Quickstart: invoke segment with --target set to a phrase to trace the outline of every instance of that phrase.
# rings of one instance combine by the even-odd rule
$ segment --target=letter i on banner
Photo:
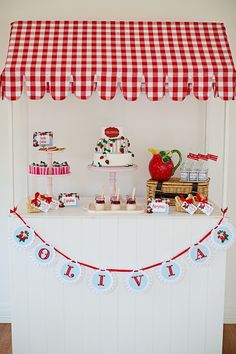
[[[38,245],[37,245],[34,250],[33,259],[34,262],[39,265],[47,265],[51,264],[54,260],[55,256],[55,251],[53,247],[47,244],[42,243]]]
[[[99,293],[104,293],[109,291],[112,289],[114,281],[113,278],[112,274],[109,271],[105,270],[98,270],[94,272],[93,273],[90,279],[90,285],[92,289]]]
[[[170,260],[163,263],[159,271],[159,275],[161,280],[165,282],[169,282],[170,283],[175,282],[179,280],[182,274],[182,270],[179,264],[176,262]]]
[[[58,269],[58,273],[59,279],[60,279],[67,283],[74,283],[78,281],[80,279],[81,275],[81,267],[78,263],[71,261],[67,261]]]
[[[128,274],[126,281],[128,289],[129,290],[137,293],[145,291],[149,286],[150,285],[150,281],[149,277],[146,272],[137,270],[134,270]]]
[[[192,264],[203,264],[207,263],[210,257],[210,250],[206,245],[199,243],[201,244],[197,244],[191,247],[188,253],[189,257],[190,260]]]

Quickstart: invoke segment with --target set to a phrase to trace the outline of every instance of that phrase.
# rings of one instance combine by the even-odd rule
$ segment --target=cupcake
[[[48,175],[49,173],[49,169],[47,165],[44,161],[41,161],[39,165],[39,174],[42,175]]]
[[[64,174],[69,174],[70,172],[70,167],[66,161],[62,163],[61,166],[61,173]]]
[[[61,174],[61,166],[59,162],[55,161],[53,161],[52,168],[52,175],[57,175]]]

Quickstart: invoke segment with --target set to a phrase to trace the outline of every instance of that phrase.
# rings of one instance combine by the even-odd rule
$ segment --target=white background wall
[[[95,96],[85,102],[79,101],[72,97],[63,102],[54,102],[48,99],[40,102],[28,102],[24,99],[14,105],[14,143],[19,152],[15,162],[15,166],[20,166],[16,174],[16,199],[24,196],[24,190],[18,186],[25,186],[26,178],[25,171],[27,159],[31,162],[37,158],[32,151],[30,137],[33,129],[52,129],[56,136],[56,143],[67,146],[68,150],[64,157],[71,162],[74,172],[73,177],[58,182],[56,192],[66,188],[70,191],[78,191],[83,195],[91,194],[98,190],[103,182],[101,177],[97,178],[85,169],[90,160],[94,144],[99,136],[100,127],[111,122],[124,126],[137,157],[136,161],[140,166],[139,172],[132,176],[122,177],[119,182],[124,192],[128,192],[134,183],[138,186],[139,194],[145,194],[145,181],[148,176],[146,166],[149,158],[146,148],[152,146],[159,148],[178,148],[184,151],[191,150],[196,151],[201,150],[204,144],[203,135],[205,104],[190,97],[183,103],[174,103],[167,99],[157,103],[148,102],[144,96],[140,97],[139,101],[134,103],[125,102],[119,94],[114,101],[108,102],[101,101]],[[28,0],[16,1],[10,0],[6,1],[0,0],[0,31],[1,37],[0,60],[0,67],[3,68],[7,49],[10,22],[19,19],[88,19],[163,20],[198,21],[219,21],[225,23],[235,62],[236,62],[236,25],[235,21],[236,5],[236,0],[221,0],[195,1],[191,0],[167,1],[154,0],[138,1],[126,1],[122,0],[115,2],[106,0],[94,1],[69,0],[64,2],[42,0],[37,2]],[[2,167],[0,177],[0,198],[1,202],[0,225],[1,234],[0,241],[0,322],[10,319],[10,292],[7,232],[7,214],[12,202],[11,156],[9,106],[9,102],[0,102],[0,131],[2,146],[0,151]],[[236,128],[236,106],[234,102],[230,106],[230,158],[228,187],[230,214],[234,222],[236,215],[236,207],[234,203],[236,196],[234,177],[236,172],[235,155],[236,143],[234,135]],[[236,265],[235,246],[228,252],[225,315],[226,320],[236,322],[236,284],[234,280],[234,272]],[[220,189],[220,185],[215,186],[214,190]],[[35,189],[41,185],[30,186]]]

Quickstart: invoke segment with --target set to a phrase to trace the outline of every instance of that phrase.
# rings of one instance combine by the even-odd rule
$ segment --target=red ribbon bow
[[[201,202],[207,204],[208,204],[208,202],[206,198],[200,198],[202,197],[198,194],[197,193],[195,197],[196,201]]]
[[[46,196],[47,195],[42,195],[38,192],[36,192],[34,198],[31,202],[31,204],[34,204],[32,205],[38,206],[39,204],[39,199],[40,199],[48,203],[49,205],[52,201],[52,197]]]
[[[186,198],[186,200],[182,194],[179,196],[179,197],[182,202],[187,202],[189,204],[193,204],[193,202],[194,202],[192,198]]]

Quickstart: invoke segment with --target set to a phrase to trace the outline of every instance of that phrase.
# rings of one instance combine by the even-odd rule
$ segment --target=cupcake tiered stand
[[[60,153],[64,151],[64,148],[63,150],[55,151],[39,150],[37,151],[39,152],[47,155],[47,165],[49,168],[49,174],[39,174],[27,173],[31,176],[36,177],[42,177],[46,178],[47,182],[47,189],[46,193],[51,196],[53,195],[53,178],[56,177],[60,177],[67,176],[71,175],[71,172],[67,173],[59,174],[54,174],[52,173],[53,161],[53,154],[56,153]]]

